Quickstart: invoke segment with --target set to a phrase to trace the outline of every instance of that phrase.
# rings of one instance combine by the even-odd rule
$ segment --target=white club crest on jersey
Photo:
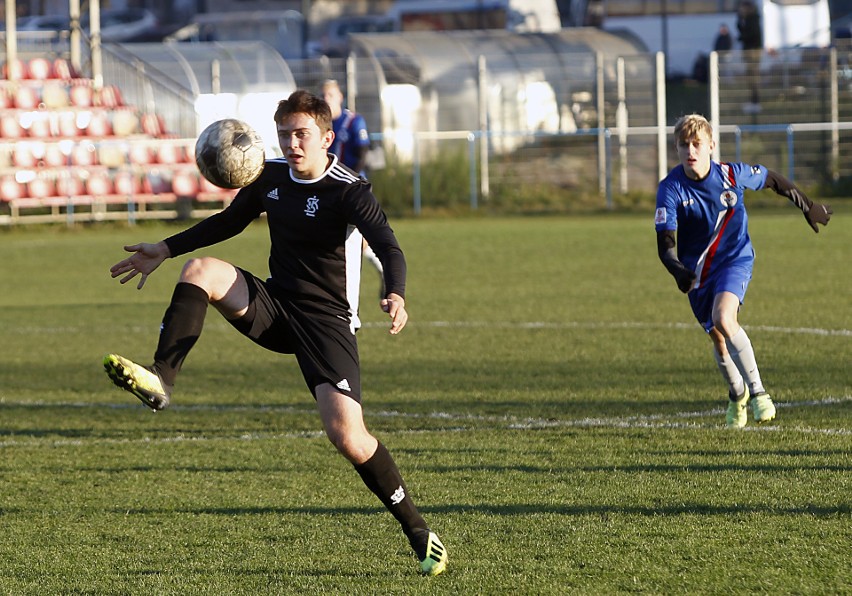
[[[730,208],[734,207],[738,200],[736,193],[731,190],[724,190],[720,196],[720,200],[723,206]]]
[[[305,214],[310,217],[315,217],[318,210],[319,204],[319,199],[315,196],[307,199]]]

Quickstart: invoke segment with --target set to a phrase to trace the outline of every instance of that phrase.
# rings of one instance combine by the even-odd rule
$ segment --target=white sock
[[[726,344],[730,355],[748,387],[752,396],[765,392],[760,376],[751,342],[744,329],[740,328],[739,332],[729,339],[726,339]]]
[[[743,393],[744,383],[743,378],[729,353],[726,353],[725,356],[721,356],[714,345],[712,349],[718,367],[723,377],[729,386],[729,395],[734,396],[738,396]]]

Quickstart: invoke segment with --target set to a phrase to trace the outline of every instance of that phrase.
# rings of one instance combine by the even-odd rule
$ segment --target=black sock
[[[412,534],[415,530],[428,528],[425,521],[418,511],[411,498],[399,471],[390,454],[380,441],[374,455],[364,463],[354,466],[366,485],[381,501],[400,523],[406,535],[411,539]]]
[[[209,297],[206,291],[199,287],[189,283],[181,282],[176,285],[170,304],[163,317],[158,344],[154,357],[154,367],[160,375],[163,382],[170,387],[174,385],[177,374],[184,360],[200,335],[207,309]]]

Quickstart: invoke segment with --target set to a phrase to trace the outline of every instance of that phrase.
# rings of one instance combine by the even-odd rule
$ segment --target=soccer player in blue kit
[[[201,333],[208,305],[212,305],[237,331],[265,349],[284,354],[294,354],[306,384],[315,399],[325,434],[337,450],[352,464],[364,482],[399,522],[426,575],[436,575],[446,570],[447,551],[416,508],[390,452],[367,429],[363,418],[359,354],[354,331],[359,327],[356,300],[360,279],[361,233],[371,242],[384,265],[386,292],[379,304],[391,319],[390,334],[401,333],[408,319],[405,303],[406,262],[399,244],[368,182],[327,153],[334,138],[330,108],[323,99],[300,89],[278,104],[274,117],[283,158],[267,160],[260,178],[239,191],[228,207],[187,229],[156,243],[141,243],[124,247],[132,255],[112,266],[110,274],[124,284],[140,274],[139,289],[163,261],[233,238],[263,214],[270,233],[269,278],[262,279],[225,261],[205,256],[187,260],[164,316],[152,365],[145,367],[114,353],[106,356],[103,364],[111,380],[156,412],[169,406],[178,372]]]
[[[656,203],[655,223],[659,258],[676,281],[679,289],[687,295],[694,314],[713,342],[716,363],[729,388],[729,403],[725,420],[729,427],[741,428],[747,424],[747,406],[750,401],[754,419],[758,424],[774,420],[776,408],[761,379],[750,339],[738,322],[738,312],[752,276],[754,253],[747,226],[747,215],[743,199],[745,189],[758,190],[768,188],[789,199],[801,210],[814,232],[818,232],[818,224],[827,225],[833,210],[828,206],[813,202],[789,180],[763,166],[740,163],[719,163],[711,160],[714,145],[711,125],[703,116],[692,114],[678,119],[674,131],[675,145],[680,162],[659,184]]]

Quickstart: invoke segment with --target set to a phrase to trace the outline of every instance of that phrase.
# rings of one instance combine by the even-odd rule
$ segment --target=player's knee
[[[719,313],[714,318],[714,327],[726,338],[730,338],[737,333],[739,329],[739,325],[735,316],[728,313]]]
[[[355,433],[349,432],[339,429],[327,430],[327,437],[332,444],[341,455],[351,462],[356,463],[361,463],[367,460],[371,454],[369,442],[365,441],[363,437]]]
[[[180,281],[188,283],[195,283],[199,286],[198,282],[203,280],[208,277],[211,266],[211,259],[204,257],[199,258],[191,258],[185,263],[181,272]]]

